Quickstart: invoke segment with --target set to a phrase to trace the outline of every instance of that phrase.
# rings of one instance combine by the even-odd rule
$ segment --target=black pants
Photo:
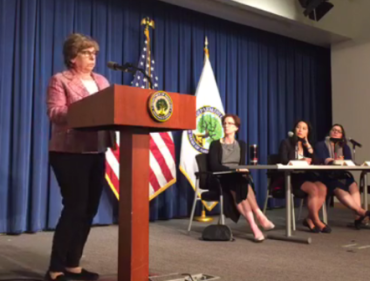
[[[105,157],[104,153],[94,154],[76,154],[68,153],[50,152],[49,157],[50,164],[53,170],[61,190],[63,209],[54,233],[51,257],[49,271],[58,272],[64,271],[65,267],[78,267],[87,238],[89,234],[93,219],[97,212],[103,187],[105,183]]]

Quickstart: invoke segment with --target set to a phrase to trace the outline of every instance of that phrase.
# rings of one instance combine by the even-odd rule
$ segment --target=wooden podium
[[[74,103],[70,106],[68,114],[68,123],[71,128],[86,130],[111,130],[120,131],[120,191],[119,214],[118,271],[118,281],[147,281],[149,277],[149,142],[150,138],[149,133],[154,132],[184,130],[192,130],[196,128],[196,96],[173,93],[168,93],[173,100],[173,112],[171,117],[167,122],[159,123],[149,114],[148,103],[150,96],[155,90],[118,85],[113,85],[108,88]]]

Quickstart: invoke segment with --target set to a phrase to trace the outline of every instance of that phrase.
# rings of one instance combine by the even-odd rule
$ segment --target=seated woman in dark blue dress
[[[342,204],[354,211],[356,215],[355,222],[355,227],[359,229],[363,220],[366,216],[370,216],[370,212],[368,212],[361,207],[361,200],[358,186],[351,173],[344,171],[332,171],[334,172],[323,173],[322,176],[324,182],[328,188],[330,194],[334,194]],[[335,160],[352,160],[352,157],[350,149],[346,142],[345,130],[341,124],[334,124],[332,127],[328,138],[324,141],[317,143],[315,152],[320,164],[330,165]]]
[[[220,178],[221,185],[224,192],[224,208],[225,216],[230,218],[235,222],[237,222],[241,214],[245,217],[253,232],[256,242],[260,242],[264,240],[264,236],[254,220],[254,214],[259,223],[266,231],[275,228],[274,223],[270,222],[260,209],[257,204],[254,192],[249,183],[249,179],[245,173],[249,170],[243,169],[238,169],[240,173],[236,173],[225,175]],[[235,169],[240,165],[245,165],[245,159],[246,145],[244,141],[235,139],[235,133],[239,130],[240,124],[240,119],[237,115],[226,114],[222,119],[224,134],[224,138],[212,142],[209,149],[208,158],[208,164],[210,171],[225,171]]]
[[[303,225],[309,228],[313,233],[331,233],[331,228],[320,220],[319,215],[319,211],[324,203],[327,193],[327,189],[321,181],[319,174],[314,172],[300,172],[291,174],[292,193],[298,196],[307,193],[307,199],[308,217],[303,220]],[[293,133],[294,131],[294,136],[286,139],[281,142],[279,150],[280,162],[286,165],[292,160],[300,160],[305,161],[309,164],[316,164],[316,160],[314,158],[314,150],[309,142],[312,131],[311,125],[307,121],[301,120],[294,125]]]

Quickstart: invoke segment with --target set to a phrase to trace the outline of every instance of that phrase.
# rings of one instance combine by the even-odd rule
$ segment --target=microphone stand
[[[298,141],[295,146],[295,160],[298,160]]]
[[[130,71],[129,69],[129,73],[130,72],[134,74],[136,70],[137,71],[140,71],[144,76],[144,77],[148,79],[149,84],[149,88],[152,89],[153,89],[153,85],[151,77],[150,78],[148,74],[145,74],[147,73],[143,70],[145,69],[139,68],[137,67],[132,64],[128,63],[125,64],[125,66],[127,67],[127,71],[129,67],[130,68],[133,68],[135,71],[132,70]]]
[[[294,136],[293,139],[294,137],[295,145],[295,160],[299,160],[298,157],[298,149],[299,151],[298,142],[299,142],[297,137]]]
[[[353,157],[354,162],[356,163],[356,144],[352,143]]]

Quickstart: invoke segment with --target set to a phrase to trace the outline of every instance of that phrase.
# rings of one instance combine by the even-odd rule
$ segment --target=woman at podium
[[[98,43],[89,37],[81,34],[72,34],[65,40],[63,48],[64,62],[67,69],[51,77],[47,92],[47,113],[52,125],[52,132],[49,147],[49,161],[60,188],[62,198],[63,208],[54,234],[49,268],[45,280],[96,280],[100,276],[96,273],[90,272],[80,267],[80,261],[86,241],[88,237],[94,216],[96,215],[105,179],[105,152],[108,147],[113,147],[115,143],[113,134],[101,131],[97,132],[86,132],[70,129],[67,122],[67,116],[69,105],[109,86],[107,79],[101,75],[93,72],[99,48]]]
[[[246,145],[244,141],[240,140],[236,140],[235,135],[239,129],[241,124],[240,119],[237,115],[227,114],[222,117],[222,122],[224,134],[224,138],[212,142],[209,149],[208,158],[208,165],[211,171],[225,171],[235,169],[240,173],[235,173],[224,175],[220,178],[221,185],[224,192],[224,204],[225,216],[229,217],[235,222],[237,222],[241,213],[248,222],[253,232],[254,236],[256,242],[262,242],[265,238],[254,219],[254,214],[260,225],[266,230],[270,230],[275,227],[273,223],[269,221],[260,209],[257,204],[254,192],[250,184],[247,174],[248,170],[244,169],[236,169],[240,165],[246,165]]]
[[[320,220],[319,212],[326,199],[327,189],[325,185],[321,181],[319,174],[312,172],[302,172],[300,173],[295,173],[291,175],[292,190],[294,195],[299,198],[303,198],[307,196],[307,206],[309,214],[307,218],[303,220],[303,225],[309,228],[312,232],[317,233],[321,232],[326,233],[331,233],[331,228]],[[281,163],[286,165],[292,160],[298,160],[305,161],[310,165],[317,162],[314,156],[314,151],[309,141],[312,130],[311,126],[307,121],[300,120],[295,125],[289,138],[283,140],[280,145],[279,154]]]
[[[334,194],[343,205],[354,211],[355,215],[354,225],[356,229],[360,229],[362,221],[364,220],[366,216],[370,217],[370,213],[361,207],[361,203],[360,192],[357,184],[354,179],[352,174],[347,171],[334,171],[322,173],[322,177],[324,182],[328,188],[330,194]],[[317,143],[315,151],[320,164],[329,165],[340,165],[340,162],[344,160],[352,160],[352,156],[350,148],[347,143],[345,131],[342,125],[338,124],[334,124],[331,129],[327,138],[323,141]]]

